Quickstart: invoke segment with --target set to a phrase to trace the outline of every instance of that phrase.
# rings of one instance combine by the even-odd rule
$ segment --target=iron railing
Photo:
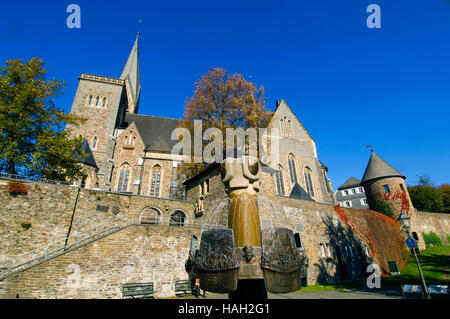
[[[71,183],[66,181],[58,181],[39,177],[29,176],[19,175],[15,174],[3,173],[0,172],[0,179],[14,180],[32,182],[37,182],[49,184],[53,184],[58,185],[58,184],[65,185],[71,185]]]
[[[68,238],[57,241],[45,246],[15,257],[9,260],[0,263],[0,281],[13,274],[25,269],[30,268],[44,261],[57,256],[65,251],[72,250],[113,233],[134,225],[145,225],[164,226],[185,227],[206,229],[215,228],[220,228],[224,227],[220,225],[208,224],[195,218],[174,218],[170,216],[160,216],[152,218],[147,217],[140,214],[129,214],[104,224],[98,225],[82,232],[71,235]]]

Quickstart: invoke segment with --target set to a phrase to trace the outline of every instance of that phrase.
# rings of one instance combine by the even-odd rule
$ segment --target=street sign
[[[406,240],[406,245],[410,248],[415,248],[416,246],[416,242],[413,238],[409,237]]]

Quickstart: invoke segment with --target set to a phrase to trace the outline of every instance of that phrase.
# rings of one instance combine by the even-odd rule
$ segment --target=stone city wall
[[[448,240],[448,236],[450,236],[450,214],[435,213],[421,212],[416,212],[415,216],[417,227],[420,233],[424,232],[425,233],[435,232],[441,239],[444,244],[450,244]]]
[[[0,283],[0,294],[18,293],[22,295],[41,298],[121,298],[121,285],[125,283],[151,281],[155,283],[155,297],[174,296],[174,281],[188,278],[183,266],[189,251],[191,235],[201,236],[201,229],[175,226],[134,225],[94,241],[74,250],[7,278]],[[309,260],[307,278],[309,284],[337,282],[367,277],[367,265],[376,262],[384,273],[388,272],[387,261],[395,260],[403,265],[405,253],[404,239],[395,220],[373,211],[340,207],[275,195],[258,195],[258,203],[262,228],[271,227],[287,227],[300,234],[301,244],[306,250]],[[2,261],[33,249],[43,247],[53,241],[65,239],[72,220],[71,235],[82,232],[94,226],[130,216],[138,216],[147,207],[156,208],[162,216],[168,216],[175,210],[182,210],[189,217],[193,217],[195,203],[81,189],[73,219],[72,212],[78,188],[68,186],[37,183],[25,183],[29,187],[28,194],[14,197],[7,192],[7,180],[0,182],[0,238],[2,242],[0,253]],[[229,201],[218,176],[210,179],[210,191],[205,200],[206,213],[197,221],[219,224],[226,227]],[[448,218],[439,214],[418,213],[415,220],[421,230],[430,227],[441,235],[448,230]]]
[[[122,219],[126,222],[133,218],[138,221],[140,213],[147,207],[155,207],[166,219],[175,210],[182,210],[188,218],[192,218],[194,205],[188,202],[141,196],[126,195],[85,189],[81,189],[73,215],[74,207],[78,189],[67,185],[57,185],[29,182],[24,183],[29,187],[27,195],[11,196],[7,190],[8,186],[8,180],[0,180],[0,238],[2,245],[0,252],[0,262],[45,246],[58,241],[64,242],[70,230],[71,235],[77,234],[101,225]]]
[[[14,275],[0,282],[0,294],[18,294],[25,297],[34,298],[74,298],[78,299],[87,298],[122,298],[122,285],[128,283],[135,283],[154,282],[154,297],[164,298],[175,295],[175,280],[187,280],[188,276],[184,268],[184,264],[189,252],[191,234],[199,234],[200,230],[174,226],[170,227],[163,227],[151,225],[135,225],[108,236],[31,268],[26,271]]]

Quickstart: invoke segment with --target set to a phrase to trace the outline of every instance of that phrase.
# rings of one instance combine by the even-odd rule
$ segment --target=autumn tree
[[[226,137],[226,128],[240,128],[244,129],[253,128],[262,128],[267,126],[271,113],[266,108],[265,103],[264,90],[263,86],[257,87],[252,83],[248,81],[240,74],[236,73],[232,74],[221,68],[216,68],[209,71],[200,78],[196,83],[194,95],[186,100],[184,115],[184,120],[180,122],[180,126],[188,129],[194,137],[194,120],[202,120],[202,132],[209,128],[215,128],[219,129],[223,137]],[[194,175],[205,167],[205,163],[183,163],[181,170],[187,177]]]
[[[73,155],[82,153],[80,138],[70,138],[70,132],[64,129],[65,124],[77,125],[84,120],[79,117],[64,113],[61,109],[57,108],[52,100],[60,96],[65,85],[63,81],[53,79],[47,80],[47,72],[44,68],[44,62],[37,58],[33,58],[25,63],[17,59],[7,61],[5,66],[1,68],[0,77],[0,165],[1,169],[11,174],[23,173],[41,176],[54,179],[63,179],[83,176],[81,168],[77,163]]]

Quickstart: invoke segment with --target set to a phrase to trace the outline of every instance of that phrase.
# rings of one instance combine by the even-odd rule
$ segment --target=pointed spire
[[[387,163],[372,150],[372,153],[367,166],[361,183],[363,183],[375,179],[385,177],[401,177],[405,180],[405,176],[399,172]]]
[[[120,77],[121,79],[126,80],[127,84],[127,93],[129,100],[129,112],[136,113],[138,108],[140,93],[139,68],[139,58],[138,45],[139,33],[138,31],[136,39],[129,56],[125,66]]]

